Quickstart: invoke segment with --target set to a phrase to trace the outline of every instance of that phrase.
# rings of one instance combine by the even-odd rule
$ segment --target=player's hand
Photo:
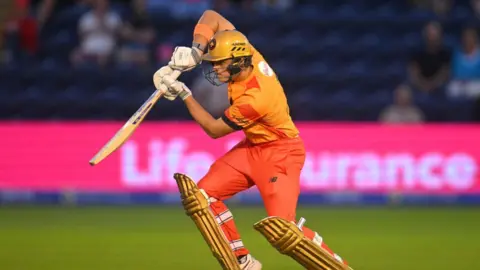
[[[172,75],[173,71],[173,69],[168,66],[164,66],[155,72],[153,76],[153,80],[155,87],[163,92],[163,97],[171,101],[176,100],[174,99],[178,96],[176,95],[172,95],[172,94],[168,92],[168,88],[163,82],[163,78],[168,75],[168,76]]]
[[[163,77],[168,75],[172,75],[173,71],[173,69],[168,66],[163,66],[154,73],[153,77],[153,81],[156,88],[157,89],[161,89],[163,82]]]
[[[168,76],[165,76],[163,81],[164,83],[168,88],[168,90],[164,96],[167,94],[171,96],[177,97],[178,96],[183,100],[192,95],[191,91],[184,83],[174,79],[167,75]]]
[[[182,72],[191,70],[201,63],[201,58],[203,53],[200,49],[193,47],[194,48],[189,47],[177,46],[174,52],[168,65],[173,69],[182,71]]]

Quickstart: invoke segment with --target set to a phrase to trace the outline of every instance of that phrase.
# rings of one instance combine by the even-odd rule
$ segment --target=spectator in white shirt
[[[115,49],[117,40],[117,35],[122,23],[120,17],[115,13],[109,10],[109,0],[92,0],[93,9],[85,14],[80,18],[78,28],[80,39],[80,47],[73,52],[72,59],[74,64],[82,63],[86,61],[91,60],[102,66],[108,63]]]
[[[412,95],[410,87],[406,85],[401,85],[397,87],[394,93],[394,104],[391,105],[384,109],[380,116],[380,121],[386,123],[419,123],[424,121],[424,116],[421,110],[413,104],[412,99]]]

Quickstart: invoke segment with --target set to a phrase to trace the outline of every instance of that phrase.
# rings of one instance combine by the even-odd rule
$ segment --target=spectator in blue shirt
[[[478,44],[478,35],[476,29],[471,27],[463,29],[462,38],[462,42],[461,46],[456,49],[453,56],[452,67],[453,78],[457,80],[471,80],[480,79],[480,52]]]

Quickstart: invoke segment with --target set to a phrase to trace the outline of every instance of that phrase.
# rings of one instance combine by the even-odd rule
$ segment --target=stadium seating
[[[290,99],[292,113],[295,119],[343,121],[375,121],[382,109],[391,102],[393,89],[406,80],[406,65],[411,51],[421,45],[421,29],[424,24],[435,17],[429,12],[410,9],[403,1],[385,0],[364,0],[330,1],[306,0],[294,12],[280,13],[266,11],[257,14],[228,11],[224,13],[239,29],[247,34],[251,41],[263,54],[277,73]],[[105,71],[88,65],[76,68],[69,67],[68,60],[69,52],[77,45],[76,24],[79,18],[87,9],[75,7],[54,16],[51,22],[42,32],[41,51],[37,57],[19,57],[0,67],[0,116],[5,119],[50,119],[124,119],[133,113],[153,89],[151,75],[156,68],[165,63],[157,63],[149,69],[138,69],[124,64]],[[470,121],[470,102],[466,100],[448,100],[440,93],[434,97],[418,94],[414,95],[418,104],[425,112],[429,121]],[[196,20],[190,19],[175,20],[164,9],[154,9],[151,15],[158,33],[158,42],[176,45],[190,45],[192,30]],[[445,39],[449,45],[454,45],[457,40],[460,27],[471,19],[468,1],[458,1],[450,17],[442,20],[446,31]],[[161,112],[153,112],[149,119],[189,119],[183,107],[177,107],[163,100]],[[128,13],[128,8],[115,4],[114,9],[124,16]],[[194,77],[188,75],[183,77],[189,83]]]

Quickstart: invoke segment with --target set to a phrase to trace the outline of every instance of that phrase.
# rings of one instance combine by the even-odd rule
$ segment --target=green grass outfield
[[[180,208],[164,207],[17,207],[0,207],[0,270],[128,270],[195,269],[220,269],[192,222],[185,216]],[[420,269],[444,270],[480,269],[480,208],[361,208],[323,207],[317,208],[301,207],[298,214],[307,218],[307,225],[319,231],[329,245],[352,264],[355,270],[408,270]],[[302,269],[291,259],[279,254],[251,226],[265,215],[262,208],[231,207],[243,236],[244,243],[249,247],[253,255],[263,262],[265,270]]]

